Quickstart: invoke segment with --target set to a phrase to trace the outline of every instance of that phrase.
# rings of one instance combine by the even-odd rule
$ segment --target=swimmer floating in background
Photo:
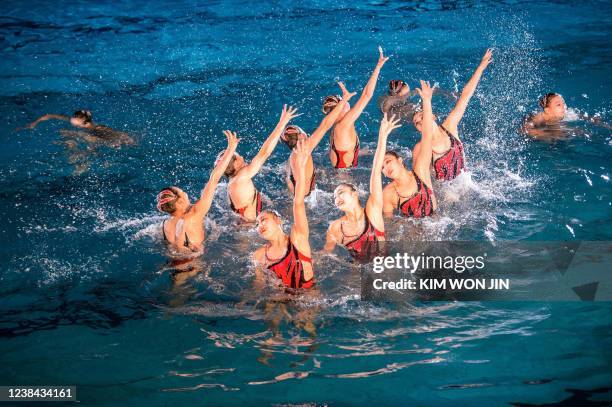
[[[472,76],[463,89],[461,94],[454,108],[448,115],[442,124],[438,125],[435,121],[437,117],[433,116],[433,130],[432,147],[433,151],[432,162],[435,172],[435,178],[439,180],[451,180],[457,177],[462,171],[465,165],[465,161],[463,145],[458,136],[458,125],[463,117],[469,102],[474,93],[484,71],[492,60],[492,52],[489,48],[485,53],[479,65]],[[423,112],[416,112],[413,117],[413,123],[415,127],[419,132],[423,132],[423,124],[424,116]],[[421,143],[417,143],[414,148],[413,152],[413,156],[418,156],[421,147]]]
[[[568,137],[572,129],[566,127],[562,127],[563,122],[566,118],[567,112],[567,107],[564,98],[558,93],[551,92],[543,96],[539,100],[539,106],[543,109],[541,112],[528,115],[524,120],[522,130],[525,134],[537,139],[546,139],[550,140],[564,138]],[[596,116],[590,117],[585,113],[581,113],[578,118],[587,121],[604,128],[608,129],[612,129],[609,124],[602,122],[600,118]]]
[[[342,217],[332,222],[328,228],[326,242],[324,250],[331,252],[337,244],[346,248],[353,257],[364,262],[368,262],[374,257],[381,254],[385,238],[385,231],[383,213],[382,167],[385,157],[387,137],[394,129],[400,127],[398,118],[392,117],[388,119],[386,113],[380,125],[378,143],[373,162],[370,179],[370,194],[366,203],[365,209],[360,205],[358,190],[353,184],[342,183],[334,190],[335,206],[346,214]]]
[[[237,147],[238,141],[236,134],[228,130],[223,131],[227,138],[228,146],[224,153],[211,172],[209,180],[202,191],[201,196],[195,203],[191,205],[188,195],[178,187],[172,186],[162,189],[157,197],[157,209],[169,214],[170,218],[163,221],[162,226],[162,233],[164,240],[176,251],[180,253],[201,253],[203,249],[203,243],[205,238],[204,219],[209,211],[215,194],[216,188]]]
[[[308,163],[312,160],[310,147],[307,140],[302,139],[297,142],[291,163],[293,173],[296,179],[296,184],[293,205],[293,224],[289,235],[285,234],[282,228],[282,219],[278,213],[268,210],[263,211],[257,218],[257,230],[260,236],[267,241],[266,245],[256,250],[253,256],[255,262],[259,266],[256,271],[256,280],[262,281],[264,277],[262,271],[259,267],[264,267],[282,281],[285,287],[296,289],[302,288],[307,289],[314,287],[315,283],[309,239],[309,228],[304,199],[307,193],[307,171]]]
[[[330,149],[329,156],[334,168],[348,168],[357,166],[359,153],[359,139],[355,127],[355,123],[373,96],[381,69],[385,63],[389,58],[384,56],[382,48],[379,45],[379,58],[376,66],[359,99],[352,108],[347,103],[337,118],[330,135]],[[325,97],[323,104],[322,110],[327,116],[340,102],[340,97],[335,95]]]
[[[392,180],[383,190],[383,211],[386,216],[391,216],[396,208],[405,216],[419,218],[433,215],[437,207],[436,200],[432,190],[431,169],[433,128],[434,124],[431,102],[433,90],[429,83],[421,80],[421,88],[416,89],[422,99],[423,107],[423,120],[420,145],[419,149],[412,157],[412,171],[405,168],[402,158],[394,151],[387,152],[384,159],[382,171],[384,175]]]
[[[264,143],[256,156],[248,163],[238,153],[234,153],[224,173],[229,179],[229,183],[227,188],[231,209],[236,213],[244,220],[250,222],[254,222],[262,210],[262,205],[261,194],[255,187],[252,180],[258,173],[263,165],[272,153],[276,146],[280,137],[288,123],[294,118],[299,116],[295,108],[284,105],[281,116],[277,125]]]
[[[72,130],[62,129],[60,133],[62,137],[61,143],[66,147],[69,155],[68,162],[75,166],[74,173],[76,175],[82,174],[89,169],[92,157],[98,155],[98,147],[107,147],[118,149],[125,145],[132,145],[136,143],[128,134],[93,122],[92,113],[87,110],[78,110],[70,117],[63,115],[51,114],[47,114],[30,123],[24,127],[15,130],[34,129],[40,122],[51,120],[59,120],[66,121],[79,130]]]
[[[33,122],[16,130],[34,129],[39,123],[50,120],[60,120],[69,122],[74,127],[82,131],[62,131],[63,136],[70,136],[79,137],[88,142],[93,143],[97,143],[116,148],[120,148],[123,145],[130,145],[134,144],[134,140],[125,132],[119,131],[106,126],[94,123],[92,113],[87,110],[78,110],[70,117],[64,115],[48,114],[42,116]]]
[[[313,151],[321,141],[327,131],[332,128],[338,117],[344,109],[348,102],[356,93],[348,91],[342,82],[337,82],[342,91],[342,99],[322,121],[318,128],[314,131],[310,137],[299,127],[295,125],[289,125],[284,130],[281,139],[292,151],[287,164],[287,175],[286,180],[289,190],[293,195],[295,187],[295,179],[292,170],[295,159],[295,152],[294,148],[300,139],[304,141],[309,151]],[[307,177],[306,182],[308,186],[306,196],[310,195],[315,185],[315,179],[316,175],[313,161],[310,155],[306,164],[306,171]]]

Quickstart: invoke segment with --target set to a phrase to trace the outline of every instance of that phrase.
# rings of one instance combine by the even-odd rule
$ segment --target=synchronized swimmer
[[[231,209],[245,222],[256,223],[257,232],[267,243],[254,252],[256,282],[264,281],[266,270],[289,289],[309,289],[315,287],[315,273],[313,266],[305,199],[315,189],[316,173],[312,153],[331,129],[329,159],[334,169],[350,169],[358,166],[360,143],[355,124],[373,96],[381,69],[388,60],[380,46],[378,61],[357,102],[351,107],[348,102],[356,93],[348,91],[343,82],[337,82],[343,94],[324,97],[322,109],[325,117],[310,136],[298,126],[289,123],[300,115],[294,107],[284,105],[277,124],[250,163],[236,152],[239,141],[235,132],[224,130],[228,147],[220,153],[198,200],[192,204],[187,194],[177,186],[164,187],[157,196],[157,209],[170,216],[161,223],[161,235],[175,254],[187,258],[202,255],[205,238],[204,220],[209,212],[221,176],[229,178],[227,193]],[[433,179],[443,182],[453,180],[465,170],[466,163],[463,143],[459,137],[458,126],[485,70],[492,61],[492,51],[488,49],[448,115],[439,125],[432,109],[432,95],[436,90],[426,81],[420,80],[420,87],[411,92],[409,85],[400,79],[389,82],[389,93],[378,101],[383,115],[379,129],[377,146],[370,174],[369,194],[364,207],[360,204],[358,187],[342,181],[334,190],[334,205],[344,213],[342,217],[331,222],[327,231],[324,252],[332,252],[336,246],[344,247],[356,261],[367,262],[384,251],[385,233],[385,220],[397,210],[403,216],[417,218],[432,216],[437,210]],[[277,146],[280,139],[292,151],[286,165],[286,183],[293,200],[293,221],[289,234],[284,233],[282,217],[273,209],[264,207],[261,193],[252,182]],[[87,143],[117,148],[135,143],[127,133],[94,123],[91,112],[79,109],[71,117],[48,113],[23,128],[33,129],[41,122],[54,119],[68,122],[79,131],[63,131],[62,136],[82,139]],[[522,132],[537,139],[545,138],[567,118],[567,107],[562,96],[556,93],[548,93],[538,101],[543,111],[526,116],[521,127]],[[410,120],[421,136],[420,140],[412,149],[412,169],[406,168],[403,157],[395,151],[387,151],[387,138],[392,131]],[[580,118],[609,129],[599,118],[581,114]],[[421,105],[412,103],[409,98],[415,94],[421,97]],[[391,180],[384,188],[382,182],[382,175]]]

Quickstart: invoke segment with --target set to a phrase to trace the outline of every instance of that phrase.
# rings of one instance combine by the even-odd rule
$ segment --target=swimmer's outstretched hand
[[[228,149],[232,151],[235,151],[240,140],[240,139],[237,138],[237,133],[233,132],[229,130],[225,130],[224,129],[223,134],[227,137]]]
[[[479,67],[484,70],[492,61],[492,51],[489,47],[485,53],[480,63]]]
[[[299,116],[301,116],[301,114],[297,114],[297,109],[292,106],[287,107],[286,103],[285,105],[284,103],[283,108],[279,122],[281,122],[286,125],[287,124],[293,119]]]
[[[347,100],[347,101],[351,98],[356,95],[356,92],[349,92],[343,82],[339,81],[338,84],[342,92],[342,100]]]
[[[304,139],[300,139],[294,149],[296,156],[296,163],[298,167],[305,168],[308,161],[311,155],[311,151],[308,143]]]
[[[421,88],[415,88],[415,89],[421,98],[423,100],[427,100],[431,101],[432,95],[433,93],[433,89],[430,85],[429,81],[420,80],[420,82]]]
[[[387,137],[394,129],[401,127],[400,122],[400,116],[393,115],[389,118],[386,113],[385,113],[381,122],[379,130],[379,136]]]
[[[381,46],[378,46],[379,56],[378,62],[377,65],[379,68],[383,66],[389,59],[389,57],[385,57],[383,53],[383,50]]]

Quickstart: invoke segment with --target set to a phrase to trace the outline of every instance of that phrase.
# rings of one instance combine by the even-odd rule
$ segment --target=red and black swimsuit
[[[358,259],[368,260],[381,253],[380,243],[384,242],[385,232],[377,230],[370,221],[365,213],[365,227],[362,233],[358,237],[344,244],[344,240],[347,236],[342,228],[342,224],[341,222],[342,243],[352,256]]]
[[[397,208],[403,214],[408,217],[420,218],[432,215],[434,211],[433,198],[433,191],[413,172],[417,186],[417,191],[411,197],[404,197],[399,194],[399,191],[395,190],[398,196]],[[401,199],[404,199],[402,203]]]
[[[309,189],[306,195],[307,196],[309,196],[314,189],[315,187],[316,172],[314,168],[313,167],[313,171],[310,184]],[[296,180],[291,172],[289,176],[290,181],[293,185],[295,191],[296,184]]]
[[[256,203],[256,216],[257,216],[261,213],[262,209],[262,203],[261,196],[259,192],[260,191],[255,190],[255,195],[254,195],[252,203]],[[244,217],[244,214],[248,207],[249,206],[246,206],[241,208],[237,208],[235,207],[233,202],[229,196],[228,196],[230,203],[231,210],[242,217]]]
[[[435,172],[436,179],[441,180],[451,180],[457,177],[461,172],[464,167],[464,149],[461,141],[450,133],[444,126],[440,125],[440,128],[446,133],[450,140],[451,145],[448,151],[434,161],[432,157],[432,162]]]
[[[270,259],[267,254],[267,247],[265,254],[267,265],[268,263],[267,269],[273,271],[279,279],[281,279],[284,285],[290,288],[302,288],[307,289],[311,288],[315,285],[315,281],[314,277],[307,281],[304,280],[303,271],[303,266],[302,262],[312,263],[312,259],[300,253],[290,240],[292,239],[288,239],[288,245],[286,254],[279,260]]]
[[[340,151],[335,148],[333,132],[331,135],[331,143],[330,147],[336,156],[337,160],[336,164],[334,168],[338,169],[356,167],[358,164],[358,160],[360,144],[358,139],[357,139],[354,151],[353,153],[354,155],[352,163],[347,166],[344,160],[344,156],[349,152],[347,151]]]

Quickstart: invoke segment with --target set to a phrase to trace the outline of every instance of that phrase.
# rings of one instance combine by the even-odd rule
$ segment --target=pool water
[[[470,171],[450,184],[436,186],[441,209],[435,218],[417,222],[397,218],[387,227],[390,240],[474,240],[479,241],[612,240],[611,182],[612,136],[610,130],[576,119],[582,111],[612,123],[609,79],[612,73],[611,2],[317,1],[303,6],[292,2],[134,2],[5,2],[0,5],[0,112],[5,119],[0,125],[0,240],[0,384],[76,385],[79,400],[88,405],[244,404],[419,405],[486,405],[612,402],[611,303],[475,302],[391,304],[360,301],[359,268],[343,252],[314,258],[320,297],[282,303],[253,294],[250,253],[262,243],[253,228],[240,224],[230,210],[223,180],[206,223],[206,252],[196,263],[196,273],[178,274],[168,262],[159,229],[163,216],[155,210],[154,197],[160,188],[175,183],[195,197],[207,180],[215,157],[225,145],[222,129],[236,130],[242,140],[237,150],[249,159],[276,125],[283,103],[295,104],[304,114],[294,122],[310,133],[321,120],[320,105],[325,95],[339,93],[335,81],[343,80],[351,90],[361,91],[376,62],[378,44],[392,57],[383,68],[374,99],[357,123],[363,149],[359,169],[336,174],[328,164],[326,139],[313,154],[321,173],[316,191],[307,201],[313,250],[321,250],[329,221],[341,215],[333,206],[333,187],[345,179],[366,191],[380,116],[376,102],[390,79],[404,79],[414,88],[419,78],[433,81],[445,90],[456,91],[467,81],[487,47],[494,48],[494,60],[485,73],[460,127]],[[92,109],[95,121],[131,133],[139,143],[132,148],[83,150],[76,158],[61,140],[62,122],[44,122],[33,131],[13,131],[45,113],[69,114],[80,108]],[[517,132],[522,116],[537,109],[537,97],[551,90],[563,94],[570,110],[565,139],[546,143],[526,139]],[[289,151],[280,144],[255,181],[267,204],[288,218],[291,213],[282,173]],[[418,135],[410,124],[390,135],[390,146],[408,157]],[[433,109],[441,118],[452,109],[453,101],[436,96]]]

